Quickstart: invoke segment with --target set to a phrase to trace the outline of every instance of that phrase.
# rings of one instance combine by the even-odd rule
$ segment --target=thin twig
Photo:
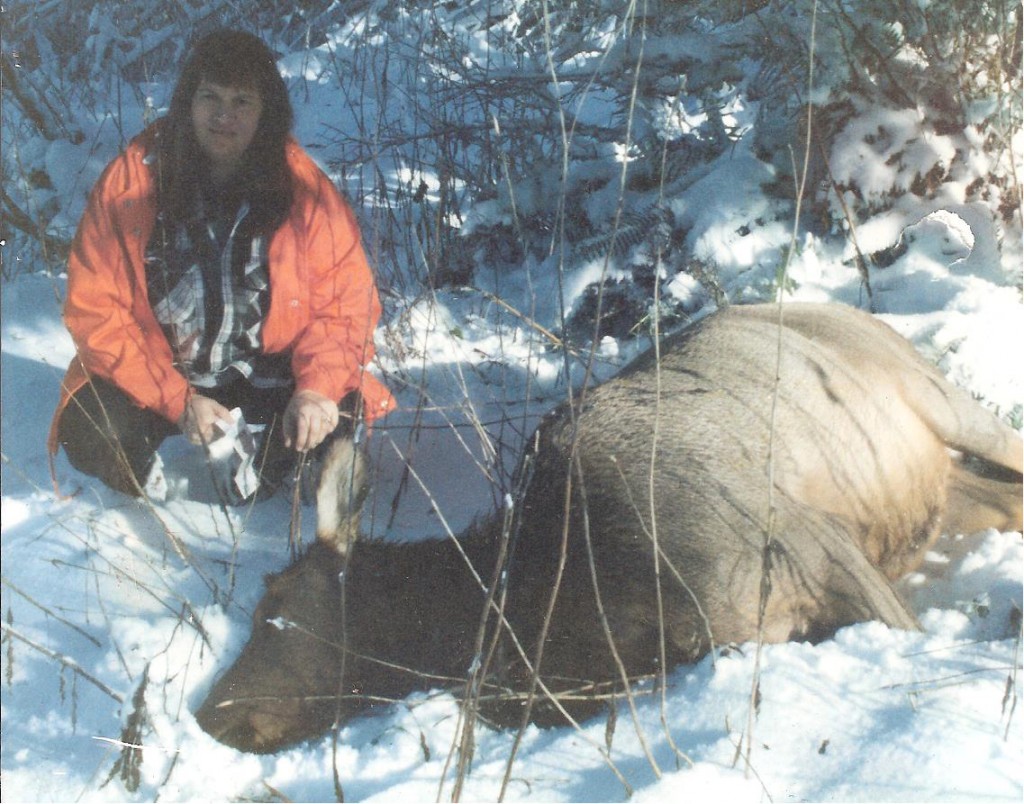
[[[755,725],[760,703],[761,662],[764,648],[766,618],[771,589],[771,558],[774,547],[776,514],[775,507],[775,444],[783,349],[785,281],[790,263],[796,250],[800,221],[801,206],[809,171],[812,136],[813,106],[808,99],[802,169],[800,173],[796,196],[791,242],[782,268],[777,290],[777,333],[775,364],[768,437],[767,468],[767,507],[762,548],[761,579],[757,617],[757,634],[750,697],[748,703],[748,717],[744,766],[748,772],[752,769],[752,753]],[[814,0],[812,7],[808,64],[808,98],[812,96],[814,85],[814,65],[818,0]]]
[[[109,687],[100,680],[85,670],[74,660],[44,646],[24,635],[6,622],[0,621],[0,627],[7,635],[20,641],[51,659],[55,660],[95,686],[111,698],[120,704],[124,702],[124,698]]]
[[[37,601],[5,577],[0,576],[0,583],[7,586],[14,592],[47,615],[78,633],[97,647],[102,647],[102,643],[98,639],[87,632],[82,628],[57,614],[53,610]]]

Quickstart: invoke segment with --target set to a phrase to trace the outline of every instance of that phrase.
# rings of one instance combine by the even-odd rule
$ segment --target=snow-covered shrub
[[[904,201],[895,231],[946,203],[981,202],[999,219],[1018,228],[1019,189],[1013,153],[1021,147],[1020,7],[998,0],[865,0],[730,0],[547,0],[307,2],[207,0],[162,4],[93,0],[83,3],[13,3],[7,14],[3,140],[6,267],[16,258],[59,266],[87,189],[106,160],[161,107],[190,38],[217,24],[255,28],[277,48],[297,105],[312,104],[317,118],[299,133],[360,209],[384,284],[400,295],[416,295],[419,288],[481,283],[483,275],[516,270],[528,262],[549,273],[605,259],[605,274],[636,271],[667,284],[687,271],[727,292],[734,277],[751,270],[772,276],[788,237],[797,187],[805,187],[804,225],[821,237],[853,238],[856,226]],[[74,187],[53,186],[47,161],[78,160],[84,166]],[[734,160],[738,182],[723,188],[702,181],[716,163]],[[708,193],[729,194],[731,216],[710,220],[704,213]],[[637,322],[649,313],[650,304],[636,304]],[[811,143],[806,145],[807,110],[812,109]],[[340,105],[329,113],[321,104],[327,96]]]
[[[1021,6],[998,2],[979,3],[951,0],[923,3],[903,1],[859,3],[856,22],[844,4],[826,4],[832,36],[849,72],[822,105],[833,126],[828,160],[835,189],[862,218],[892,207],[896,198],[909,195],[924,202],[963,203],[981,200],[1006,223],[1019,214],[1020,186],[1015,173],[1013,149],[1020,146],[1019,133],[1021,125]],[[834,192],[828,206],[834,219],[844,214]]]

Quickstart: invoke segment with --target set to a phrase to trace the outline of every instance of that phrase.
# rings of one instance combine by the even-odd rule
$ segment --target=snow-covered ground
[[[130,501],[76,475],[59,460],[58,476],[69,499],[56,498],[50,486],[43,442],[59,379],[71,347],[60,326],[54,279],[27,275],[5,286],[3,297],[3,618],[17,638],[7,635],[3,657],[3,784],[5,800],[216,800],[245,797],[332,800],[335,761],[349,800],[434,800],[446,784],[446,764],[455,734],[457,704],[450,695],[424,694],[344,726],[336,755],[329,737],[268,757],[245,756],[220,745],[197,727],[191,712],[247,637],[249,613],[262,591],[261,575],[288,563],[289,505],[281,495],[250,509],[228,510],[190,499],[181,486],[202,476],[201,463],[184,443],[169,443],[164,455],[181,496],[159,505]],[[846,628],[828,642],[767,647],[749,771],[735,756],[747,725],[753,652],[735,652],[674,672],[667,702],[670,742],[654,700],[641,701],[638,725],[620,720],[609,757],[640,800],[1019,800],[1022,792],[1022,720],[1014,708],[1021,691],[1019,625],[1022,561],[1021,535],[992,532],[942,543],[925,572],[904,584],[926,630],[907,634],[869,623]],[[968,276],[949,307],[928,310],[909,297],[910,313],[887,318],[926,345],[956,342],[974,358],[950,367],[980,392],[1009,403],[1020,395],[1020,377],[1007,376],[1021,329],[1020,311],[1004,290]],[[583,731],[530,729],[513,768],[509,799],[614,802],[629,792],[603,757],[605,723],[585,723]],[[487,487],[437,413],[423,429],[412,462],[456,528],[490,503]],[[492,800],[497,794],[514,735],[481,727],[465,800]],[[415,410],[412,396],[373,436],[379,453],[376,495],[386,509],[397,490],[400,468],[392,443],[404,450]],[[128,794],[119,777],[109,781],[135,692],[144,681],[148,726],[143,730],[139,789]],[[424,497],[414,489],[403,496],[393,533],[440,536],[443,532]],[[454,366],[463,356],[464,338],[446,354]],[[636,732],[649,743],[658,768],[647,761]],[[448,374],[441,353],[434,358],[440,375]],[[24,644],[20,635],[61,658]],[[311,510],[301,522],[308,541]],[[380,513],[368,525],[382,528]]]
[[[65,278],[58,273],[16,272],[2,287],[2,783],[4,800],[335,800],[335,774],[348,800],[437,800],[451,795],[459,706],[448,693],[422,693],[344,725],[340,732],[269,756],[241,755],[200,730],[191,714],[245,641],[264,575],[287,564],[291,528],[312,539],[313,511],[307,508],[296,523],[284,494],[244,509],[211,504],[204,461],[179,437],[161,449],[172,489],[167,502],[132,501],[77,474],[58,456],[59,495],[52,486],[44,443],[62,374],[74,351],[59,317]],[[1021,660],[1022,535],[991,532],[943,537],[924,567],[900,585],[925,630],[906,634],[870,622],[846,628],[822,644],[768,645],[762,658],[759,711],[750,719],[753,649],[731,650],[671,673],[664,714],[659,699],[641,699],[636,722],[623,712],[609,744],[604,718],[566,729],[529,729],[514,758],[506,799],[542,801],[1020,800],[1024,792]],[[373,432],[374,492],[364,523],[366,532],[395,539],[441,537],[491,510],[501,497],[500,482],[534,421],[565,394],[564,362],[524,318],[555,331],[562,306],[572,311],[604,266],[581,259],[561,272],[527,259],[516,271],[477,271],[474,288],[420,293],[388,287],[376,369],[395,390],[401,406]],[[871,274],[875,310],[958,383],[1020,428],[1023,392],[1020,213],[1007,225],[964,189],[966,178],[923,200],[907,194],[867,221],[856,234],[862,253],[892,253],[891,263]],[[764,190],[770,169],[742,137],[666,200],[695,258],[717,267],[719,282],[734,301],[761,299],[793,237],[782,202]],[[792,298],[866,306],[848,239],[800,234],[788,268]],[[23,158],[45,166],[58,191],[79,197],[118,146],[111,119],[83,120],[83,144],[25,142]],[[283,58],[284,74],[308,82],[296,94],[299,139],[319,156],[325,127],[353,124],[346,100],[316,81],[317,51]],[[494,800],[500,790],[515,734],[480,726],[463,800]],[[832,172],[881,193],[899,179],[885,173],[885,154],[861,154],[855,126]],[[712,296],[691,277],[679,272],[665,289],[689,316],[710,308]],[[605,377],[646,345],[643,339],[607,337],[599,347],[599,374]],[[857,125],[914,140],[913,121],[863,113]],[[502,216],[494,201],[481,201],[469,218],[478,230]],[[367,243],[378,242],[372,210],[361,209]],[[934,142],[918,156],[925,170],[948,143]],[[736,107],[737,128],[753,124],[756,109]],[[598,195],[588,202],[593,206],[614,207],[616,198]],[[159,108],[168,87],[147,87]],[[905,154],[901,171],[916,172]],[[141,107],[124,115],[141,121]]]

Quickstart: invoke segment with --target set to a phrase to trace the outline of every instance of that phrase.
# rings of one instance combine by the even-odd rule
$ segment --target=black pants
[[[151,410],[140,408],[118,387],[101,379],[93,379],[71,398],[58,423],[58,439],[73,467],[84,474],[98,478],[108,486],[131,496],[139,496],[155,459],[155,453],[165,438],[180,432],[179,428]],[[261,471],[261,482],[276,484],[297,462],[298,454],[284,446],[281,419],[292,394],[292,388],[260,389],[241,379],[223,388],[203,389],[202,393],[228,408],[240,408],[248,424],[265,425],[263,440],[254,465]],[[344,412],[336,429],[316,451],[320,452],[335,438],[353,435],[356,398],[354,393],[341,402]]]

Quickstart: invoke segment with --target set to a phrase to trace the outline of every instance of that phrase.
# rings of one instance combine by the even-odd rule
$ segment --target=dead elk
[[[612,380],[548,414],[532,438],[520,469],[521,491],[509,523],[499,516],[457,539],[401,544],[353,538],[353,512],[320,511],[333,524],[301,559],[271,580],[253,618],[253,635],[235,664],[221,677],[196,715],[203,728],[225,743],[248,751],[271,751],[317,734],[378,702],[394,701],[417,689],[458,685],[473,673],[483,714],[502,724],[518,720],[533,666],[539,666],[540,695],[529,716],[539,723],[595,712],[603,692],[623,689],[624,681],[701,658],[717,644],[750,642],[760,631],[768,641],[826,638],[842,625],[873,619],[907,630],[918,626],[889,583],[915,567],[939,531],[958,527],[1020,529],[1022,445],[1018,435],[948,382],[891,329],[868,315],[841,306],[790,304],[780,312],[776,306],[733,307],[664,342],[660,356],[644,355]],[[1003,480],[973,474],[950,457],[952,451],[1003,470]],[[343,508],[348,495],[326,488],[321,499]],[[338,464],[343,489],[353,475],[350,456]]]

